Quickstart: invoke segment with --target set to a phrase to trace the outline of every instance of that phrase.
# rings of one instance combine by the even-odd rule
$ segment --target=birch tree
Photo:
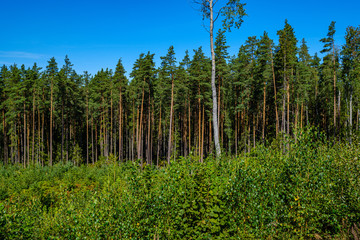
[[[222,20],[222,26],[224,30],[230,31],[232,27],[239,29],[243,21],[243,17],[246,15],[244,10],[245,3],[241,3],[240,0],[228,0],[225,4],[221,5],[223,1],[215,0],[194,0],[194,3],[199,6],[199,10],[202,14],[203,20],[208,19],[208,25],[204,27],[206,28],[210,35],[211,57],[212,66],[211,75],[212,99],[213,104],[212,115],[214,136],[214,140],[216,151],[217,158],[221,155],[221,151],[219,139],[218,114],[217,92],[216,87],[215,81],[216,77],[216,67],[214,45],[214,27],[216,22],[220,17]]]

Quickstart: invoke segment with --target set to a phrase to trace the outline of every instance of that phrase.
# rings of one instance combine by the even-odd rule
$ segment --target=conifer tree
[[[349,126],[349,136],[350,142],[352,141],[353,119],[353,99],[354,93],[360,93],[360,32],[360,27],[355,28],[351,26],[347,28],[345,38],[346,42],[342,49],[342,61],[343,69],[342,73],[344,81],[345,94],[348,96],[349,108],[348,120]],[[356,94],[357,98],[357,104],[359,104],[359,99],[358,94]],[[357,116],[357,122],[359,117]]]
[[[277,33],[279,37],[279,45],[277,54],[277,58],[279,66],[279,71],[282,76],[283,80],[283,98],[282,121],[282,128],[283,132],[289,134],[290,132],[290,91],[291,85],[294,80],[295,66],[297,59],[296,55],[297,51],[297,40],[293,29],[286,19],[285,21],[285,25],[283,29],[278,31]]]
[[[128,81],[125,75],[126,72],[123,66],[122,61],[120,58],[117,64],[114,75],[114,83],[116,89],[117,89],[119,96],[119,100],[118,98],[119,104],[119,108],[118,119],[119,123],[118,138],[119,143],[118,145],[119,157],[119,161],[122,161],[123,157],[123,133],[124,125],[126,126],[124,123],[124,115],[123,117],[124,109],[124,99],[126,88],[128,84]]]
[[[171,86],[170,89],[170,97],[171,95],[170,102],[169,125],[168,149],[167,154],[167,160],[169,165],[170,163],[170,159],[172,151],[173,132],[172,131],[173,127],[174,109],[174,84],[176,68],[176,60],[175,56],[174,47],[172,46],[171,45],[166,56],[162,57],[161,58],[162,62],[161,63],[161,67],[159,72],[159,76],[161,79],[161,81],[165,81],[167,83],[166,86]],[[166,96],[168,96],[167,93]]]
[[[50,122],[49,127],[50,131],[49,140],[49,164],[52,165],[53,161],[53,125],[54,105],[54,90],[55,86],[58,76],[58,69],[56,61],[54,57],[52,57],[48,62],[48,64],[46,68],[46,76],[48,83],[49,81],[50,89]]]
[[[329,26],[328,31],[327,37],[324,38],[320,40],[320,42],[324,43],[324,47],[321,51],[321,53],[329,53],[324,58],[324,64],[327,64],[328,68],[332,68],[333,88],[333,118],[334,132],[334,136],[335,138],[336,130],[336,120],[337,116],[336,103],[336,93],[337,71],[337,59],[335,47],[335,43],[334,36],[336,31],[335,30],[335,23],[337,22],[332,21]],[[323,74],[324,78],[328,78],[331,76],[328,74]]]

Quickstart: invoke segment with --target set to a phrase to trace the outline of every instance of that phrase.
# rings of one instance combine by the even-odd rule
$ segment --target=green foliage
[[[79,167],[72,164],[58,164],[51,167],[43,167],[33,165],[25,169],[17,165],[0,167],[0,238],[5,239],[51,239],[55,238],[70,239],[158,239],[312,239],[316,235],[325,238],[349,238],[349,228],[360,220],[360,183],[358,175],[360,169],[359,158],[360,154],[358,143],[329,146],[324,140],[324,136],[310,130],[297,133],[297,142],[288,139],[290,150],[285,154],[274,144],[270,147],[259,146],[246,155],[235,158],[225,157],[219,160],[209,158],[200,164],[197,157],[180,158],[168,167],[158,169],[149,165],[142,168],[136,162],[128,162],[120,165],[116,164],[116,157],[111,156],[100,164]]]

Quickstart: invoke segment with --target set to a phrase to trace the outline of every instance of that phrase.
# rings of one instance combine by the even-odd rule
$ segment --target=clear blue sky
[[[209,36],[202,26],[202,19],[200,14],[195,10],[191,0],[139,0],[135,1],[127,0],[119,0],[115,1],[107,0],[96,1],[64,0],[2,0],[0,19],[2,24],[0,32],[0,65],[23,64],[31,67],[35,61],[44,69],[49,59],[54,56],[61,68],[66,53],[74,65],[75,70],[80,73],[86,70],[93,74],[102,68],[114,68],[119,58],[122,58],[127,74],[131,72],[133,64],[138,57],[140,53],[149,51],[155,54],[157,66],[160,62],[160,56],[165,55],[169,46],[174,46],[178,62],[182,59],[187,48],[192,55],[192,50],[202,46],[206,54],[209,55]],[[245,17],[242,27],[227,34],[228,43],[231,47],[229,51],[231,55],[235,55],[248,36],[260,36],[264,31],[268,32],[270,37],[277,43],[277,30],[282,29],[286,18],[293,27],[298,40],[305,38],[310,48],[311,53],[318,52],[323,48],[319,40],[326,36],[328,27],[331,21],[336,21],[336,40],[338,45],[342,45],[345,32],[347,26],[358,26],[360,22],[360,0],[345,0],[341,1],[329,0],[304,0],[300,1],[284,0],[248,0],[246,7],[247,17]]]

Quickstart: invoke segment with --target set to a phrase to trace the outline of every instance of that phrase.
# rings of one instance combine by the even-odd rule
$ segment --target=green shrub
[[[321,135],[310,130],[298,134],[297,140],[289,139],[287,143],[273,144],[269,147],[260,145],[249,153],[237,158],[227,157],[217,160],[210,157],[200,164],[197,157],[179,158],[168,167],[140,166],[136,162],[116,163],[115,157],[110,157],[94,165],[86,166],[77,166],[59,163],[51,167],[42,167],[35,165],[24,169],[20,166],[0,166],[0,239],[250,239],[313,239],[314,237],[351,239],[350,227],[360,222],[360,196],[359,163],[360,149],[357,143],[350,145],[344,143],[333,145],[328,144]],[[289,149],[284,152],[284,146]]]

